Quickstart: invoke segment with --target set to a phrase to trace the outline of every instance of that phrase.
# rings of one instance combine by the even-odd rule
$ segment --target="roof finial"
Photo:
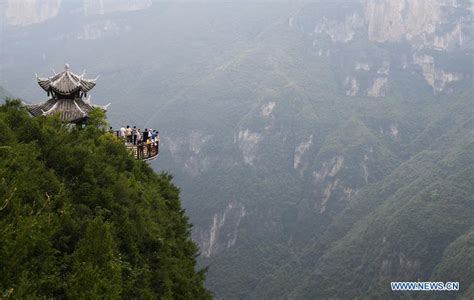
[[[69,69],[69,65],[67,62],[65,65],[65,70],[68,71]]]

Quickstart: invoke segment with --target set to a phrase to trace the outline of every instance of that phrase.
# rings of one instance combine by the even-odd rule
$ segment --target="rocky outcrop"
[[[441,15],[441,5],[440,1],[419,0],[420,1],[382,1],[370,0],[365,3],[364,12],[368,28],[368,36],[369,40],[379,42],[386,42],[401,41],[402,39],[411,40],[421,35],[432,34],[435,32],[436,26],[439,23]]]
[[[361,9],[347,14],[343,19],[336,15],[326,16],[315,22],[313,33],[315,36],[328,35],[333,42],[341,42],[346,43],[354,39],[357,33],[365,33],[358,36],[367,36],[369,41],[381,43],[388,42],[398,42],[407,41],[416,48],[421,46],[439,50],[451,50],[463,47],[466,42],[472,41],[471,31],[472,31],[472,13],[468,13],[473,7],[456,0],[419,0],[415,1],[403,0],[360,0]]]
[[[312,140],[313,136],[311,135],[310,135],[307,140],[304,141],[298,145],[295,149],[294,157],[293,161],[293,165],[294,169],[298,169],[298,168],[300,165],[301,159],[304,153],[309,149],[312,144]]]
[[[323,21],[315,26],[314,33],[318,35],[323,33],[329,35],[332,41],[337,42],[341,42],[346,43],[352,40],[355,34],[359,27],[363,26],[363,19],[356,13],[354,13],[349,16],[342,22],[334,20],[323,19]]]
[[[367,93],[368,96],[373,97],[378,97],[385,96],[385,86],[387,82],[387,77],[376,77],[372,85],[369,89]]]
[[[43,22],[56,16],[59,12],[61,4],[61,0],[8,0],[4,5],[6,5],[5,14],[7,24],[17,26],[24,26]]]
[[[262,106],[260,112],[261,116],[265,117],[269,117],[271,114],[274,108],[276,103],[274,101],[270,101]]]
[[[6,0],[5,7],[5,17],[7,25],[20,26],[25,26],[46,21],[57,16],[62,6],[63,2],[62,0]],[[85,16],[94,15],[101,15],[121,11],[133,11],[145,9],[152,5],[152,0],[82,0],[82,10]],[[95,32],[92,36],[96,36]]]
[[[359,90],[359,85],[355,77],[346,77],[345,83],[346,91],[346,95],[350,96],[354,96],[358,94]]]
[[[434,36],[434,39],[432,43],[432,47],[437,50],[447,50],[451,48],[457,48],[463,46],[463,36],[461,28],[461,23],[457,23],[454,27],[453,30],[442,35],[438,36]]]
[[[333,177],[340,171],[343,166],[344,162],[344,157],[342,156],[336,156],[331,159],[322,163],[322,167],[317,171],[313,171],[313,177],[315,181],[316,185],[317,184],[325,180],[327,176]]]
[[[184,168],[185,173],[192,177],[198,176],[209,169],[211,165],[211,158],[203,153],[202,148],[206,146],[212,138],[212,135],[206,135],[198,131],[192,131],[186,138],[174,137],[175,138],[168,137],[164,137],[163,142],[169,150],[173,159],[176,161],[180,161]]]
[[[436,66],[435,62],[433,57],[428,55],[416,55],[416,53],[413,57],[414,64],[418,65],[421,69],[423,76],[428,84],[432,87],[434,92],[438,92],[442,91],[447,83],[460,80],[462,77],[462,75],[448,72]]]
[[[260,133],[251,133],[248,128],[245,130],[240,130],[238,134],[238,140],[237,140],[240,151],[241,150],[243,158],[245,163],[252,166],[256,157],[257,145],[261,137]]]
[[[147,8],[152,5],[152,0],[83,0],[83,4],[84,14],[87,15],[104,14],[121,11],[134,11],[143,9]]]
[[[238,232],[241,220],[246,216],[246,210],[244,205],[235,201],[231,201],[226,207],[222,213],[216,213],[213,215],[211,227],[206,230],[202,229],[198,229],[198,232],[195,232],[195,239],[199,244],[203,256],[208,257],[216,254],[221,251],[229,248],[235,245],[238,237]]]
[[[465,5],[469,5],[461,1],[451,0],[419,0],[415,1],[399,0],[387,0],[383,1],[371,0],[367,0],[364,5],[364,10],[365,20],[367,24],[367,31],[369,40],[377,42],[392,42],[409,41],[413,46],[417,47],[421,46],[439,50],[450,50],[462,48],[467,40],[473,40],[468,31],[472,30],[472,13],[463,13],[468,11],[473,8]]]
[[[436,51],[458,52],[472,49],[474,45],[473,4],[456,0],[421,0],[417,1],[401,0],[360,0],[355,6],[360,5],[357,9],[346,12],[345,15],[335,14],[328,14],[314,20],[313,30],[308,34],[313,41],[313,46],[321,47],[326,42],[329,35],[331,42],[339,43],[336,47],[341,47],[340,43],[349,44],[357,39],[368,39],[363,42],[390,43],[408,46],[399,58],[374,63],[370,66],[365,62],[354,60],[354,72],[348,72],[342,82],[342,87],[347,96],[359,96],[365,94],[371,97],[381,97],[385,95],[390,84],[390,67],[406,69],[410,66],[415,66],[415,70],[421,71],[424,77],[435,93],[443,91],[448,83],[466,78],[465,74],[459,74],[446,69],[448,64],[444,61],[443,67],[435,63],[439,58],[424,54]],[[324,56],[325,50],[320,48],[316,53],[320,56]],[[371,67],[377,71],[371,73]]]
[[[341,180],[337,179],[333,182],[330,182],[325,188],[323,192],[323,196],[322,200],[320,204],[320,212],[321,214],[325,212],[326,208],[326,205],[331,197],[332,193],[337,187],[340,181]]]

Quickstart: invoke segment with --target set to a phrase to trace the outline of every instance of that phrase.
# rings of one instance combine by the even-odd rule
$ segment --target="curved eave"
[[[50,86],[51,82],[49,79],[46,79],[38,78],[38,83],[41,88],[47,92],[50,90]]]
[[[41,78],[37,77],[38,83],[46,92],[54,91],[55,92],[62,95],[70,95],[78,92],[79,91],[86,93],[90,91],[96,84],[95,80],[91,79],[86,79],[73,73],[68,71],[64,71],[49,78]]]
[[[95,87],[96,84],[95,81],[91,80],[81,79],[80,82],[80,87],[82,92],[86,93],[91,90],[91,89]]]
[[[51,85],[51,90],[52,90],[57,93],[63,95],[70,95],[75,93],[79,91],[81,89],[78,87],[72,89],[66,90],[62,88],[59,88],[55,86]]]
[[[86,103],[81,99],[50,99],[46,101],[38,104],[27,104],[26,106],[31,115],[35,116],[45,116],[49,115],[58,114],[61,121],[69,123],[79,123],[84,121],[87,119],[90,112],[94,106],[90,104]]]

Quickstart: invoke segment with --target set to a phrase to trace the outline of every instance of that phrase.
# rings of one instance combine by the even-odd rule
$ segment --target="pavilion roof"
[[[64,95],[70,95],[75,93],[79,91],[86,93],[92,89],[96,84],[97,79],[88,79],[84,78],[85,73],[78,75],[70,71],[68,63],[66,65],[64,71],[53,76],[46,78],[42,78],[37,76],[38,84],[47,92],[53,91],[59,94]]]
[[[54,98],[38,104],[33,104],[27,105],[28,111],[34,116],[48,115],[52,115],[58,113],[59,117],[62,122],[71,123],[78,123],[84,120],[88,117],[91,110],[95,107],[97,107],[105,111],[107,110],[108,105],[102,106],[91,104],[89,99],[85,100],[80,98],[72,99],[54,99]]]

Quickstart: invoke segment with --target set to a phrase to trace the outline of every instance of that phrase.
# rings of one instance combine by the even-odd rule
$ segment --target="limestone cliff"
[[[345,1],[334,5],[335,10],[317,17],[311,15],[303,8],[298,15],[292,17],[292,25],[299,24],[303,31],[308,34],[319,56],[323,53],[329,53],[336,47],[343,49],[351,49],[353,43],[361,42],[368,43],[391,51],[398,47],[391,57],[381,62],[373,61],[376,65],[361,64],[356,53],[351,50],[350,57],[345,63],[356,66],[341,79],[341,88],[347,96],[355,96],[383,97],[389,89],[391,82],[391,67],[411,70],[421,74],[434,93],[440,93],[450,83],[472,75],[472,70],[461,71],[446,67],[453,63],[446,63],[446,53],[452,53],[456,55],[474,50],[473,3],[454,0],[421,0],[417,1],[397,0],[363,0],[351,2],[351,9],[344,9]],[[445,61],[443,66],[439,61]],[[308,23],[307,19],[314,20]],[[332,44],[328,45],[328,39]]]
[[[466,35],[471,25],[472,16],[469,12],[473,6],[463,6],[460,1],[450,0],[388,1],[383,1],[367,0],[364,6],[364,12],[369,40],[377,42],[392,42],[407,41],[414,45],[418,45],[435,49],[450,50],[462,47],[466,39]],[[449,28],[445,28],[449,23]]]
[[[101,14],[101,15],[114,12],[121,11],[131,11],[144,9],[148,7],[152,4],[152,0],[90,0],[83,0],[84,14],[87,15]]]
[[[4,8],[6,22],[11,25],[20,26],[24,26],[45,21],[54,17],[58,14],[61,4],[61,0],[42,0],[44,1],[36,0],[9,0],[3,5],[7,5]]]
[[[16,26],[25,26],[46,21],[57,16],[64,4],[61,0],[7,0],[4,7],[6,24]],[[96,15],[101,15],[121,11],[134,11],[148,8],[152,4],[152,0],[83,0],[82,3],[77,1],[78,8],[85,16]]]

